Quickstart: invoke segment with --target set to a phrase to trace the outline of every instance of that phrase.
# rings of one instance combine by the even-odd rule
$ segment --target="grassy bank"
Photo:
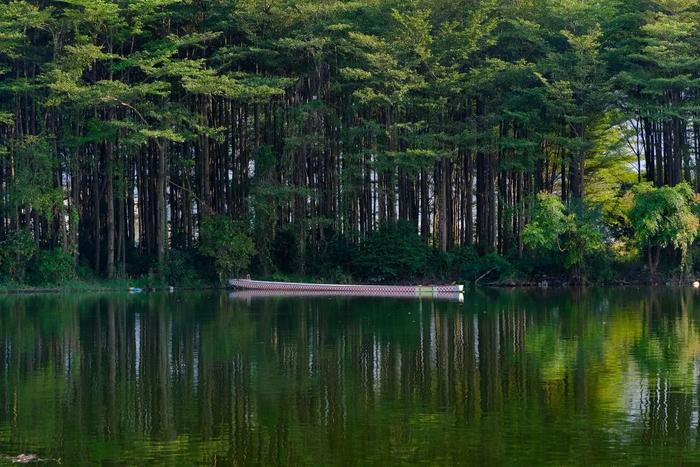
[[[110,292],[127,291],[131,288],[138,288],[144,290],[168,290],[172,286],[159,279],[151,277],[139,277],[137,278],[127,279],[123,278],[111,279],[86,280],[76,279],[60,283],[34,284],[27,284],[12,282],[0,283],[0,294],[43,293],[100,292]],[[179,289],[211,289],[220,288],[220,285],[213,283],[198,283],[194,284],[181,284],[175,285]]]

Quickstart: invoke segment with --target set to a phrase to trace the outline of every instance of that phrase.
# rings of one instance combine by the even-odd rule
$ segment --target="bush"
[[[634,202],[629,214],[630,220],[634,230],[635,238],[641,247],[647,249],[648,266],[652,275],[656,273],[662,249],[672,247],[681,253],[680,269],[682,274],[686,274],[692,266],[692,257],[690,253],[690,248],[700,232],[700,221],[697,214],[698,204],[694,191],[687,183],[681,183],[673,187],[668,186],[657,188],[647,184],[636,186],[634,192]]]
[[[249,268],[251,258],[255,253],[254,243],[251,237],[246,233],[241,225],[235,223],[227,217],[222,215],[206,217],[201,224],[199,252],[213,260],[215,269],[221,281],[226,277],[239,275]]]
[[[474,282],[478,280],[482,280],[486,282],[491,282],[506,278],[512,275],[514,270],[508,260],[496,253],[490,253],[486,255],[478,257],[474,260],[464,264],[462,269],[461,278],[466,282]]]
[[[37,246],[30,232],[26,230],[20,230],[10,235],[4,242],[0,243],[0,269],[4,280],[13,280],[19,282],[24,282],[28,263],[34,256],[37,250]]]
[[[608,248],[601,254],[592,255],[587,261],[588,268],[588,278],[597,283],[609,283],[617,278],[617,273],[624,269],[626,266],[615,254],[611,248]]]
[[[557,196],[543,192],[537,195],[537,202],[532,213],[532,221],[523,229],[523,242],[535,256],[551,256],[562,261],[564,267],[572,272],[575,279],[579,279],[590,269],[588,264],[593,255],[603,250],[604,246],[603,235],[599,227],[600,223],[596,211],[588,210],[582,204],[575,205],[568,210]]]
[[[296,265],[299,252],[298,243],[292,228],[288,227],[280,230],[276,233],[274,241],[270,248],[274,272],[279,272],[286,274],[292,274],[296,272]]]
[[[73,257],[68,253],[61,249],[54,249],[52,250],[43,250],[39,252],[31,263],[30,268],[30,279],[33,284],[37,285],[60,284],[73,279],[76,277],[76,270]]]
[[[313,272],[320,276],[331,279],[335,282],[352,282],[351,277],[351,273],[353,269],[353,259],[358,255],[358,246],[345,238],[330,233],[324,247],[318,256],[318,260],[315,262]],[[309,249],[314,248],[311,245]]]
[[[156,259],[152,256],[147,255],[140,248],[126,248],[126,268],[125,272],[127,277],[135,277],[146,276],[153,272],[158,266]]]
[[[432,249],[421,240],[414,226],[408,223],[400,223],[392,225],[387,225],[372,233],[361,245],[358,253],[353,262],[353,268],[357,276],[373,282],[390,282],[414,280],[426,277],[430,260],[432,256]]]
[[[491,253],[481,256],[474,246],[464,246],[436,255],[433,269],[437,272],[436,277],[442,280],[451,281],[457,279],[464,283],[471,283],[481,278],[483,282],[494,282],[512,276],[514,272],[514,268],[506,258],[496,253]]]
[[[199,285],[207,283],[212,283],[214,280],[214,267],[212,259],[204,256],[195,250],[182,250],[174,249],[170,251],[163,267],[163,277],[168,285]]]

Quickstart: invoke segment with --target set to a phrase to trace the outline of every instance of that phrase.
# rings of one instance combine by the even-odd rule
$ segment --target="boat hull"
[[[277,292],[305,292],[370,296],[384,296],[433,297],[458,294],[463,294],[463,285],[455,285],[423,286],[371,285],[339,284],[323,284],[301,283],[266,281],[261,281],[246,279],[230,279],[229,284],[237,289]]]

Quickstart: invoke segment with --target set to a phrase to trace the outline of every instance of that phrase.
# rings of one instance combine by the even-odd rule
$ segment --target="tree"
[[[532,220],[525,228],[523,234],[523,242],[527,247],[532,249],[537,253],[547,252],[554,255],[563,254],[563,266],[573,271],[573,278],[577,280],[585,279],[584,275],[586,262],[590,255],[603,249],[603,236],[598,223],[594,216],[580,205],[568,211],[558,196],[540,192],[532,216]]]
[[[401,281],[423,279],[421,275],[426,273],[431,251],[421,240],[410,224],[403,222],[392,225],[386,225],[375,232],[363,243],[353,262],[353,266],[357,275],[374,282],[396,283]]]
[[[37,245],[30,232],[22,230],[12,234],[12,235],[0,244],[0,270],[5,278],[22,283],[24,281],[28,264],[36,253]]]
[[[241,227],[225,216],[218,215],[205,217],[202,223],[199,248],[202,253],[212,259],[220,281],[229,278],[237,277],[249,267],[251,257],[256,253],[253,241]]]
[[[525,227],[537,213],[536,196],[542,191],[561,197],[567,215],[575,219],[559,242],[594,222],[588,215],[601,206],[614,239],[629,235],[620,204],[625,192],[643,176],[657,187],[687,182],[700,192],[698,6],[695,0],[566,1],[444,0],[292,0],[280,3],[261,0],[182,1],[178,0],[14,0],[0,5],[0,242],[23,230],[30,231],[41,251],[63,250],[104,277],[162,270],[170,249],[188,250],[197,243],[206,218],[219,215],[250,223],[258,250],[257,271],[269,275],[288,259],[271,247],[282,234],[293,243],[290,273],[311,274],[337,240],[355,251],[383,227],[406,222],[425,245],[445,252],[475,244],[478,253],[523,256]],[[568,258],[573,273],[582,259]]]
[[[681,276],[687,274],[691,266],[690,247],[698,235],[700,227],[700,221],[696,212],[698,201],[691,187],[685,183],[681,183],[673,187],[654,187],[649,184],[643,184],[634,188],[634,201],[629,215],[636,240],[642,248],[646,248],[649,270],[652,276],[656,274],[662,249],[670,246],[680,251],[680,260]]]

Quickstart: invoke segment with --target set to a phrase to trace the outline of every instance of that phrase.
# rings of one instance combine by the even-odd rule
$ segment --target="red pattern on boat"
[[[426,286],[374,285],[332,284],[296,283],[287,282],[261,281],[246,279],[231,279],[230,283],[233,287],[249,290],[288,292],[322,292],[340,294],[355,294],[365,296],[398,296],[427,297],[447,294],[452,295],[463,293],[463,285],[440,285],[436,286],[430,285]]]

